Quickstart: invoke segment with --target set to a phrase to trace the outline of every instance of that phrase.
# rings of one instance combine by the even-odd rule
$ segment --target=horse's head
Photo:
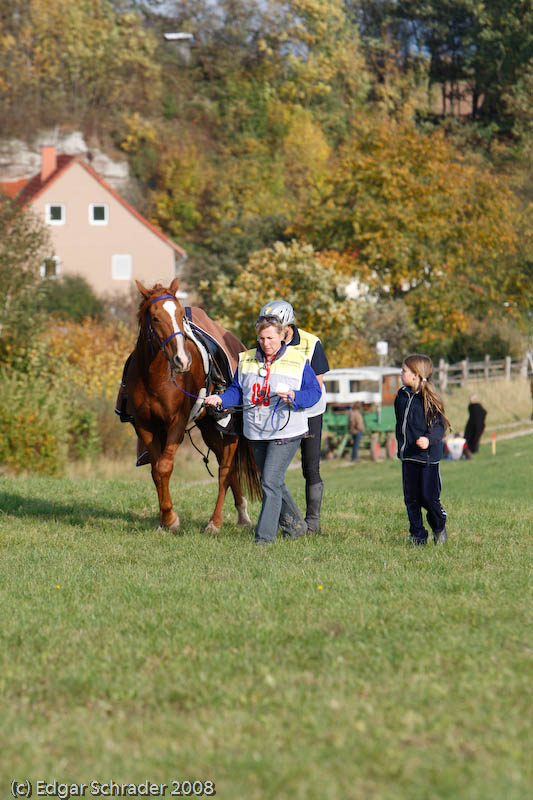
[[[191,357],[185,345],[185,334],[183,328],[184,310],[176,296],[179,282],[175,277],[168,289],[158,284],[148,291],[139,281],[135,281],[143,298],[139,308],[139,319],[140,325],[145,327],[147,338],[161,350],[168,360],[173,370],[180,373],[187,372],[191,365]]]

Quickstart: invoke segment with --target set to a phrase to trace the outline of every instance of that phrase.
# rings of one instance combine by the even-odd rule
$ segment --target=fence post
[[[528,358],[526,354],[523,359],[520,368],[520,374],[521,378],[526,379],[527,379],[528,363]]]
[[[506,355],[505,360],[505,378],[506,380],[510,380],[511,376],[511,357]]]
[[[490,355],[486,354],[484,358],[484,376],[485,380],[489,380],[490,378]]]
[[[442,393],[446,392],[447,384],[447,365],[442,357],[439,361],[438,373],[439,377],[439,386]]]
[[[460,386],[464,386],[468,379],[468,359],[467,359],[460,361],[461,369],[461,377]]]

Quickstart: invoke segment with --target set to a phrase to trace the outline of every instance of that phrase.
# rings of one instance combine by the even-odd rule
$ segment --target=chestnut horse
[[[160,507],[160,528],[177,530],[180,524],[179,516],[174,510],[169,490],[169,481],[173,470],[175,454],[184,437],[191,412],[196,403],[198,410],[206,390],[206,376],[203,360],[196,344],[186,336],[183,323],[186,314],[177,297],[178,281],[176,277],[168,289],[157,283],[151,290],[136,282],[142,297],[138,312],[139,335],[126,375],[127,412],[133,417],[135,428],[148,452]],[[257,470],[251,449],[245,437],[223,434],[219,431],[213,418],[202,409],[195,421],[208,448],[214,452],[219,464],[218,478],[219,488],[216,504],[205,532],[217,533],[222,523],[222,511],[228,486],[232,490],[238,515],[237,524],[251,526],[246,500],[241,490],[241,478],[245,481],[251,497],[260,497],[260,484]]]

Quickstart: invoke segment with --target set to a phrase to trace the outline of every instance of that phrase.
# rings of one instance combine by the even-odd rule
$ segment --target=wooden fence
[[[514,360],[509,356],[499,360],[493,360],[487,354],[483,361],[474,362],[467,359],[454,364],[448,364],[442,358],[439,362],[437,383],[442,392],[453,386],[461,386],[472,382],[496,379],[510,379],[520,377],[527,379],[529,372],[533,372],[533,363],[529,354],[520,360]]]

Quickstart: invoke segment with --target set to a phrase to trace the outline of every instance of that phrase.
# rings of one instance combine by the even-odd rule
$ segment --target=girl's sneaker
[[[414,536],[410,534],[409,539],[410,543],[414,545],[415,546],[422,546],[427,544],[427,536],[425,537],[420,537]]]
[[[434,543],[437,544],[442,544],[447,542],[448,541],[448,537],[447,532],[445,527],[441,531],[433,533]]]

